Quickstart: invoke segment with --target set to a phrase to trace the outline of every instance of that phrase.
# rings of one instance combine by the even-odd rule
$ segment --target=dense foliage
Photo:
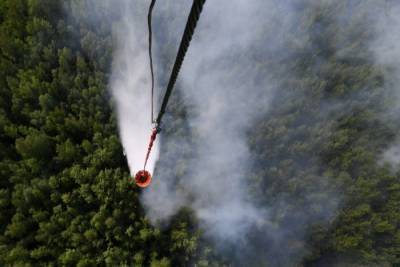
[[[146,219],[138,198],[140,191],[129,182],[127,165],[119,139],[115,116],[107,87],[112,55],[111,21],[105,20],[96,27],[81,19],[88,8],[78,1],[34,0],[2,0],[0,6],[0,266],[190,266],[215,266],[230,265],[230,258],[218,256],[203,239],[192,211],[188,209],[181,210],[167,228],[152,227]],[[333,14],[344,7],[322,5],[305,8],[303,21],[294,37],[307,39],[297,53],[279,64],[275,72],[287,90],[278,91],[270,113],[258,123],[257,131],[249,132],[249,143],[255,155],[255,172],[249,179],[253,186],[254,197],[261,206],[281,201],[287,204],[288,210],[274,210],[273,219],[278,228],[293,224],[292,228],[307,232],[307,245],[289,235],[282,244],[287,252],[300,245],[309,252],[302,262],[306,266],[329,266],[337,264],[374,264],[391,266],[400,264],[400,176],[378,162],[380,154],[395,138],[399,127],[392,121],[384,119],[385,108],[390,104],[390,90],[386,90],[383,70],[369,59],[366,45],[374,33],[355,19],[338,25]],[[319,213],[315,221],[329,219],[330,224],[310,225],[308,219]],[[327,207],[327,202],[336,212],[325,216],[321,209]],[[172,103],[171,110],[180,116],[179,105]],[[66,16],[65,9],[75,11],[73,16]],[[254,256],[254,266],[263,265]],[[263,255],[276,252],[256,251]],[[175,123],[170,128],[183,126]]]

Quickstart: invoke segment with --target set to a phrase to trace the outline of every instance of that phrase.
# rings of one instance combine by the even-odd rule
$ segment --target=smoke
[[[332,218],[337,207],[338,198],[330,188],[329,178],[316,175],[304,179],[313,180],[313,187],[298,206],[298,210],[281,223],[279,217],[291,211],[288,207],[297,201],[291,196],[284,195],[269,203],[257,203],[251,194],[254,175],[252,168],[255,164],[249,142],[249,132],[254,132],[258,122],[267,117],[272,103],[284,88],[278,76],[288,70],[279,65],[280,61],[291,59],[298,49],[304,49],[305,38],[296,33],[296,21],[301,16],[293,3],[281,1],[264,1],[225,0],[221,1],[207,1],[180,74],[174,96],[170,103],[169,110],[185,109],[186,134],[168,132],[180,118],[166,117],[163,138],[161,152],[162,156],[155,172],[155,180],[150,188],[144,191],[141,198],[149,219],[155,224],[165,223],[183,207],[190,207],[195,213],[206,236],[214,242],[222,254],[227,255],[236,266],[248,266],[252,263],[261,265],[272,264],[284,266],[298,262],[308,251],[304,241],[306,235],[305,226],[318,221],[327,222]],[[176,53],[170,46],[177,48],[184,25],[190,6],[188,1],[175,1],[167,6],[158,3],[154,13],[155,35],[158,41],[157,50],[167,50],[168,57],[174,57]],[[160,75],[164,81],[169,74],[171,62],[156,66],[168,72]],[[188,150],[192,152],[172,153],[171,150]],[[309,207],[311,212],[304,212]],[[327,198],[331,199],[322,203]]]
[[[230,255],[240,251],[233,259],[237,266],[250,266],[251,261],[260,265],[287,266],[298,263],[308,252],[305,226],[321,221],[325,227],[334,218],[340,198],[332,183],[332,173],[321,175],[322,163],[317,159],[321,145],[329,139],[321,129],[328,126],[334,128],[337,118],[350,112],[355,105],[350,101],[366,103],[362,96],[348,95],[349,101],[325,103],[310,90],[302,90],[280,80],[280,76],[287,77],[296,72],[286,63],[304,60],[304,73],[325,76],[335,75],[318,69],[330,59],[322,53],[315,56],[316,45],[327,46],[327,54],[336,49],[338,58],[363,58],[351,46],[348,36],[337,28],[326,28],[324,16],[309,29],[305,24],[309,23],[301,7],[307,5],[316,9],[328,6],[339,23],[346,24],[348,20],[367,22],[360,15],[353,17],[360,3],[341,8],[347,1],[320,1],[208,0],[206,4],[184,63],[165,118],[160,142],[155,145],[148,165],[151,171],[155,168],[153,185],[143,191],[141,199],[148,217],[153,224],[166,223],[183,207],[190,207],[195,213],[206,236],[214,240],[220,250]],[[110,86],[116,103],[121,138],[132,174],[142,166],[150,132],[150,83],[147,40],[147,17],[148,1],[121,1],[110,1],[108,8],[116,9],[121,18],[114,28],[116,46]],[[191,1],[175,0],[156,4],[153,14],[153,20],[156,81],[156,95],[161,96],[166,84],[191,5]],[[398,81],[398,64],[400,55],[398,5],[388,8],[388,17],[377,17],[375,31],[379,33],[371,46],[376,62],[387,67],[392,91]],[[282,135],[274,137],[277,143],[292,145],[297,142],[293,149],[304,150],[304,143],[312,147],[299,158],[292,154],[279,155],[270,162],[262,162],[269,175],[262,173],[256,179],[252,168],[256,163],[251,150],[266,150],[259,154],[270,154],[268,146],[258,147],[257,137],[250,145],[248,133],[267,132],[270,125],[282,127]],[[306,103],[311,96],[316,99],[315,109],[298,117],[292,124],[308,124],[311,131],[300,125],[291,136],[287,131],[285,122],[275,122],[273,109],[287,101]],[[256,202],[250,192],[259,184],[289,179],[296,175],[304,179],[308,188],[298,191],[306,194],[301,196],[296,195],[296,189],[287,188],[284,194],[271,197],[269,202]],[[384,153],[385,160],[400,163],[400,145],[395,144]],[[362,8],[371,11],[383,6],[368,2]],[[297,169],[285,169],[287,162],[291,162]],[[302,113],[301,106],[299,110],[282,112]],[[302,170],[311,168],[312,175]],[[332,47],[335,42],[342,47]],[[159,152],[162,156],[156,164]]]
[[[189,206],[194,209],[207,234],[219,240],[239,241],[249,228],[262,222],[267,213],[267,209],[257,209],[248,198],[248,177],[251,173],[251,156],[247,142],[246,133],[253,125],[258,116],[264,115],[268,109],[272,94],[273,82],[269,80],[267,75],[261,77],[253,58],[254,54],[250,52],[255,46],[261,33],[259,25],[266,25],[277,9],[270,3],[263,1],[209,1],[205,5],[198,27],[182,68],[179,87],[188,111],[188,123],[195,136],[192,148],[196,151],[189,163],[190,168],[179,185],[180,190],[176,191],[176,182],[172,179],[164,179],[162,167],[158,172],[161,180],[143,194],[143,201],[150,218],[154,222],[167,219],[183,206]],[[188,14],[187,6],[182,12],[180,1],[176,1],[171,9],[177,14]]]
[[[131,3],[131,1],[120,1],[116,5],[121,7],[122,19],[118,26],[113,28],[116,38],[116,45],[110,85],[113,97],[116,103],[120,135],[131,173],[132,176],[139,170],[143,169],[144,159],[146,153],[152,126],[151,123],[151,99],[148,48],[146,10],[146,5],[137,3]],[[152,173],[159,153],[159,146],[157,140],[154,146],[146,168]]]
[[[370,48],[374,55],[374,59],[378,65],[380,65],[385,76],[385,88],[391,96],[390,102],[385,103],[388,107],[382,120],[393,126],[395,131],[399,131],[399,124],[398,124],[400,109],[400,53],[400,19],[398,15],[400,11],[400,3],[397,1],[384,1],[384,3],[377,5],[380,9],[376,8],[377,12],[375,14],[376,18],[376,22],[374,28],[376,35],[374,40],[371,44]],[[381,162],[386,162],[396,167],[400,167],[400,136],[396,136],[398,140],[388,146],[387,150],[383,152]]]

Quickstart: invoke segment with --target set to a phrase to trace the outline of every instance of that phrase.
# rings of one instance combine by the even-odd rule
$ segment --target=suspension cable
[[[158,125],[160,125],[168,103],[169,98],[171,94],[176,81],[186,53],[188,49],[191,40],[204,4],[207,0],[193,0],[193,3],[191,9],[181,42],[179,48],[176,58],[166,90],[161,107],[155,122]]]
[[[199,18],[201,12],[204,4],[206,0],[193,0],[193,3],[184,32],[178,51],[174,65],[171,74],[159,113],[157,118],[154,122],[153,112],[154,90],[154,75],[153,71],[152,50],[152,40],[151,17],[153,8],[156,0],[152,0],[149,8],[148,17],[149,39],[149,56],[150,60],[151,80],[151,117],[152,123],[155,123],[156,125],[151,134],[150,141],[146,155],[143,170],[145,170],[153,144],[156,139],[156,137],[160,130],[160,126],[162,118],[165,112],[168,101],[171,94],[184,59],[185,55],[187,51]]]
[[[152,11],[155,4],[156,0],[152,0],[149,8],[148,15],[148,31],[149,37],[148,35],[149,47],[149,58],[150,62],[151,80],[151,121],[153,124],[154,120],[154,73],[153,69],[152,50]]]

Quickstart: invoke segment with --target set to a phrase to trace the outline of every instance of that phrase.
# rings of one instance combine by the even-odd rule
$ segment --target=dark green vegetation
[[[37,0],[2,0],[0,7],[0,266],[117,266],[124,265],[133,266],[216,266],[229,265],[229,257],[218,257],[205,245],[191,210],[182,210],[165,230],[152,227],[146,219],[138,199],[139,193],[128,181],[128,171],[117,132],[116,120],[107,87],[112,55],[111,21],[103,20],[96,28],[82,20],[88,10],[74,1]],[[343,11],[340,6],[314,6],[304,10],[304,17],[296,30],[305,46],[297,49],[294,55],[277,65],[276,71],[283,85],[272,105],[271,113],[259,122],[260,128],[250,133],[249,142],[256,158],[255,173],[249,178],[254,186],[254,196],[263,207],[279,200],[287,203],[287,210],[276,209],[272,217],[278,228],[290,227],[308,233],[305,243],[295,234],[287,236],[280,252],[308,252],[302,262],[305,266],[328,266],[335,264],[392,266],[400,263],[400,176],[377,164],[378,155],[395,139],[399,126],[382,118],[391,98],[390,91],[385,89],[385,78],[380,67],[369,60],[367,45],[374,33],[360,22],[364,16],[339,24],[334,15]],[[310,225],[308,220],[333,199],[341,200],[331,224]],[[277,251],[268,252],[269,244],[261,242],[259,254],[272,259]],[[67,19],[64,13],[65,8],[81,12]],[[262,264],[254,260],[254,267]],[[292,74],[281,74],[290,69]]]

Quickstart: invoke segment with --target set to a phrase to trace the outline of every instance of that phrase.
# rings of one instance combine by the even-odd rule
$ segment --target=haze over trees
[[[97,19],[102,17],[102,10],[92,9],[82,1],[36,0],[2,0],[0,7],[0,266],[240,266],[241,258],[228,249],[222,253],[203,236],[193,211],[185,207],[165,226],[153,227],[146,217],[139,199],[140,190],[133,185],[119,138],[115,112],[108,87],[113,52],[112,25],[118,22],[118,16],[107,14],[107,19],[96,21],[97,26],[83,19],[88,12],[98,12]],[[399,172],[380,162],[382,154],[398,137],[400,123],[386,114],[395,100],[383,66],[373,61],[369,47],[375,33],[363,20],[362,3],[355,4],[352,18],[345,22],[337,20],[336,14],[347,11],[346,0],[337,5],[329,2],[311,5],[302,0],[298,7],[304,14],[296,38],[304,38],[305,46],[297,49],[293,55],[277,63],[273,73],[283,85],[271,105],[270,112],[257,122],[257,129],[248,133],[248,141],[255,157],[254,172],[247,178],[258,205],[267,206],[279,202],[285,203],[285,209],[274,208],[272,216],[275,229],[291,228],[281,241],[272,237],[258,240],[259,231],[248,234],[257,250],[244,252],[247,266],[375,266],[396,266],[400,264],[400,187]],[[165,130],[165,136],[177,134],[176,129],[185,127],[184,105],[180,104],[179,95],[175,95],[168,112],[178,119]],[[161,159],[175,152],[165,139]],[[271,72],[270,62],[260,62],[260,71]],[[321,211],[328,204],[332,206],[333,213]],[[297,236],[297,232],[306,232],[306,238]]]

